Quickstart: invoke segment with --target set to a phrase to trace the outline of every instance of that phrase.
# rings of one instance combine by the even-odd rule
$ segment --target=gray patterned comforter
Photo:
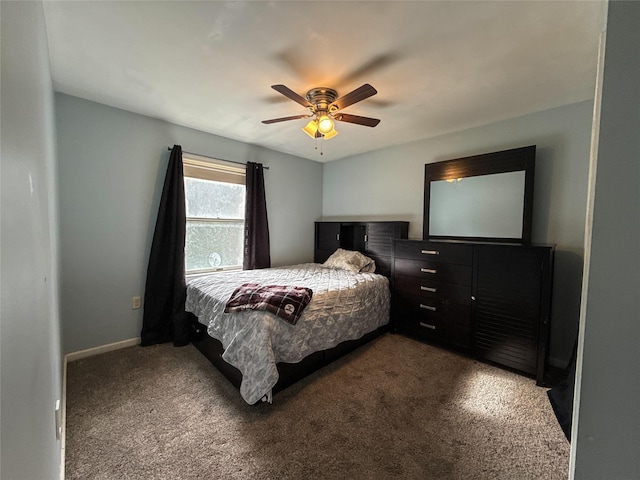
[[[222,272],[192,279],[187,282],[186,310],[194,313],[202,324],[207,325],[209,335],[221,341],[224,349],[223,359],[240,370],[243,376],[240,392],[246,403],[253,404],[264,398],[271,399],[271,390],[278,380],[277,362],[298,362],[313,352],[331,348],[344,341],[357,339],[389,322],[390,295],[387,277],[372,273],[354,273],[346,270],[326,268],[318,264],[310,263],[285,267],[235,272]],[[271,285],[302,286],[313,289],[313,296],[296,325],[290,324],[269,312],[252,310],[224,313],[225,304],[238,285],[249,282]]]

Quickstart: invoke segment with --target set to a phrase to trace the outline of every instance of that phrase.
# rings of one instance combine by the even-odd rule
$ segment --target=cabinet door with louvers
[[[548,339],[553,247],[541,246],[492,246],[484,245],[477,248],[476,287],[474,349],[477,357],[490,361],[539,377],[543,373]]]
[[[365,249],[364,253],[376,262],[376,272],[389,277],[391,273],[391,259],[394,239],[401,238],[407,238],[408,230],[408,222],[368,222],[366,225]]]

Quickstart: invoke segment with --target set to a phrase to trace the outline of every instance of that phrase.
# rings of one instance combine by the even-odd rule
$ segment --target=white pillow
[[[375,264],[374,260],[356,251],[346,250],[339,248],[323,263],[323,266],[336,269],[342,269],[358,273],[371,273],[375,272]]]

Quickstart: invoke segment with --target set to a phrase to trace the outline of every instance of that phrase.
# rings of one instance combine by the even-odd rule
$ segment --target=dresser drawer
[[[417,297],[406,297],[397,299],[394,317],[395,326],[400,329],[409,331],[423,337],[436,340],[455,345],[462,348],[468,348],[470,344],[470,306],[466,305],[451,304],[445,301],[439,301]]]
[[[440,339],[440,328],[442,313],[437,311],[437,302],[420,302],[419,300],[410,298],[397,299],[394,315],[395,326],[403,330],[407,330],[420,336],[436,339]],[[420,305],[436,308],[436,311],[431,311],[420,307]]]
[[[460,265],[448,263],[442,263],[430,261],[420,261],[396,257],[395,262],[395,276],[401,275],[415,277],[422,279],[434,281],[451,283],[465,285],[472,285],[472,265]]]
[[[398,297],[415,296],[438,299],[448,299],[451,303],[455,303],[463,305],[470,305],[471,301],[471,285],[462,285],[438,281],[429,276],[423,278],[400,275],[394,276],[394,289]]]
[[[473,256],[473,245],[468,245],[451,243],[437,242],[407,241],[395,241],[395,257],[400,258],[419,260],[424,260],[448,263],[471,265]]]

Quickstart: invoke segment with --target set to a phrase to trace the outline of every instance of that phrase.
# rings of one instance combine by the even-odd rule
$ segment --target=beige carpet
[[[66,447],[66,479],[492,479],[567,479],[569,445],[555,419],[544,390],[532,380],[399,335],[387,334],[274,396],[273,405],[247,406],[233,387],[193,346],[175,348],[168,344],[154,347],[133,347],[69,363],[68,368]]]

